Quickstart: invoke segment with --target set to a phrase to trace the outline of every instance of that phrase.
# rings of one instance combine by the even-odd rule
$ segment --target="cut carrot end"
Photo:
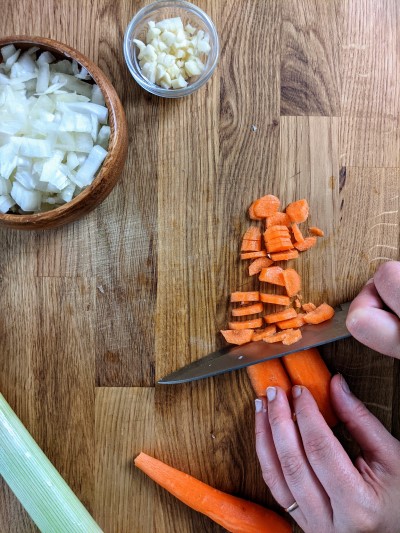
[[[220,330],[220,332],[228,343],[237,345],[241,345],[249,342],[252,340],[253,330],[251,329],[243,330]]]
[[[307,200],[304,199],[293,202],[287,206],[286,211],[287,215],[288,215],[292,222],[299,223],[304,222],[308,218],[309,212],[309,208]]]
[[[335,312],[333,308],[329,304],[323,303],[318,307],[314,310],[306,314],[304,317],[305,322],[309,324],[317,324],[321,323],[330,319],[334,316]]]
[[[254,207],[253,209],[254,215],[258,217],[265,218],[269,217],[275,214],[279,210],[280,204],[280,200],[275,196],[271,195],[267,195],[258,199],[253,203]]]

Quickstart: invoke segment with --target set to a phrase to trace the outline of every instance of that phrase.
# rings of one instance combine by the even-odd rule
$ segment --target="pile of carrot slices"
[[[232,310],[232,317],[227,330],[220,331],[228,343],[240,345],[251,341],[260,340],[269,343],[281,342],[289,346],[302,338],[301,327],[307,324],[317,324],[330,319],[334,314],[333,308],[324,302],[317,307],[311,303],[301,305],[301,279],[296,269],[283,267],[276,264],[295,259],[302,253],[316,245],[318,237],[323,237],[324,233],[320,228],[313,226],[309,227],[307,236],[299,225],[307,221],[309,214],[309,206],[307,200],[303,199],[293,202],[287,206],[285,211],[280,211],[280,201],[275,195],[266,195],[254,201],[249,208],[249,216],[254,221],[259,221],[263,226],[252,224],[244,234],[241,246],[241,260],[251,260],[248,270],[250,276],[258,275],[258,279],[266,289],[247,292],[232,292],[231,301],[235,306]],[[278,306],[278,310],[271,311],[271,305]],[[278,287],[284,294],[276,294]]]

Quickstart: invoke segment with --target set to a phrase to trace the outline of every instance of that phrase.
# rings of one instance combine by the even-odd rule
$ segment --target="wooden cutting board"
[[[244,371],[183,386],[155,386],[156,379],[222,345],[217,331],[228,323],[228,293],[253,286],[238,258],[238,243],[249,222],[244,212],[253,199],[267,193],[277,194],[284,203],[304,197],[310,201],[312,222],[325,229],[326,238],[294,264],[303,277],[305,298],[335,304],[353,298],[382,261],[399,258],[399,60],[396,42],[400,19],[396,1],[282,0],[274,2],[221,0],[200,0],[196,2],[216,21],[221,41],[221,62],[209,83],[195,95],[181,100],[163,100],[143,92],[130,77],[122,56],[122,35],[131,17],[145,2],[22,0],[18,3],[1,0],[0,35],[15,34],[41,35],[64,41],[90,57],[108,74],[123,101],[129,124],[129,154],[122,180],[104,204],[82,221],[48,233],[0,232],[0,390],[36,440],[106,532],[127,533],[222,531],[216,525],[177,502],[132,467],[132,459],[141,449],[219,488],[278,509],[263,483],[254,450],[253,425],[253,395]],[[321,350],[332,370],[343,372],[352,389],[396,436],[400,436],[399,364],[348,340]],[[4,482],[0,488],[0,531],[26,533],[36,529]],[[351,449],[346,434],[340,432],[342,442]]]

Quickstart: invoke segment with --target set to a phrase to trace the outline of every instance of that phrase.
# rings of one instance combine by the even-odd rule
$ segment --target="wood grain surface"
[[[123,33],[131,17],[147,2],[95,0],[22,0],[18,3],[0,0],[0,38],[15,33],[55,38],[78,49],[101,67],[113,83],[126,111],[129,133],[128,159],[121,179],[106,201],[84,219],[54,231],[26,233],[0,229],[0,389],[21,420],[106,533],[220,532],[221,528],[169,496],[132,467],[133,458],[141,449],[219,488],[280,510],[264,485],[254,451],[253,395],[244,371],[182,386],[155,386],[156,379],[222,345],[217,332],[228,323],[228,293],[254,286],[238,258],[238,243],[249,222],[244,211],[255,197],[268,193],[278,194],[284,203],[306,196],[310,200],[312,220],[326,231],[326,238],[296,262],[307,297],[337,303],[351,299],[384,260],[399,259],[400,115],[399,3],[395,0],[281,0],[266,2],[251,0],[197,0],[216,23],[221,41],[221,58],[214,76],[198,93],[177,101],[163,100],[145,93],[131,78],[122,58]],[[343,372],[353,390],[394,434],[400,438],[399,363],[366,349],[351,339],[321,349],[331,370]],[[0,531],[24,533],[37,530],[7,486],[0,481]],[[345,430],[337,433],[351,455],[357,452]]]

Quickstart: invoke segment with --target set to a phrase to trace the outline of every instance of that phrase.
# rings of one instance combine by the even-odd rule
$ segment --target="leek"
[[[97,533],[102,531],[33,439],[1,394],[0,395],[0,473],[3,477],[42,533]]]

